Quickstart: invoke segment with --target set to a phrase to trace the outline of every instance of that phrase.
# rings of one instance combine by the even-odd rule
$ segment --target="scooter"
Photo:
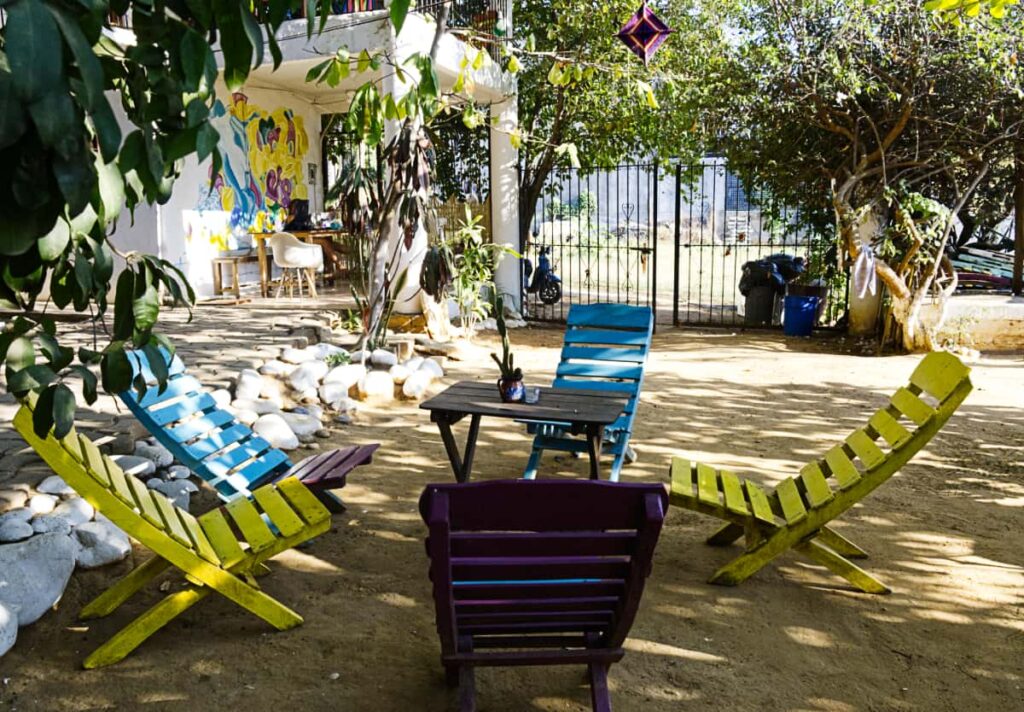
[[[554,273],[549,256],[550,248],[545,246],[539,249],[537,269],[534,269],[529,259],[524,260],[524,283],[526,287],[526,293],[537,294],[541,302],[547,305],[555,304],[561,300],[562,294],[561,279]]]

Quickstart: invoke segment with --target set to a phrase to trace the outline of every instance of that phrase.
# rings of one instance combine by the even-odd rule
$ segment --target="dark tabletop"
[[[451,386],[441,393],[422,403],[419,408],[433,411],[506,418],[528,421],[546,421],[567,422],[581,424],[609,425],[617,419],[628,403],[628,396],[624,394],[596,391],[546,387],[540,387],[540,399],[536,404],[516,403],[505,403],[501,401],[495,384],[491,382],[463,381]]]

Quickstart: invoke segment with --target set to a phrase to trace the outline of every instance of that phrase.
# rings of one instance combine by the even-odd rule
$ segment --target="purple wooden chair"
[[[441,660],[449,685],[460,687],[460,710],[469,712],[475,709],[474,667],[481,666],[580,664],[588,667],[593,709],[598,712],[611,710],[607,681],[608,666],[624,657],[623,644],[636,614],[669,499],[663,485],[580,481],[512,481],[428,485],[420,500],[420,512],[430,531],[426,543],[436,607],[436,623],[442,650]]]

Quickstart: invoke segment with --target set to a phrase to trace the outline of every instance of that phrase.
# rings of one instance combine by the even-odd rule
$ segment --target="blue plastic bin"
[[[786,296],[784,300],[784,308],[783,333],[790,336],[810,336],[817,318],[818,296]]]

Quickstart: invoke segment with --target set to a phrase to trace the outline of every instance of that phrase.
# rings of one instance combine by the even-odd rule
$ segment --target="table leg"
[[[599,480],[600,462],[600,458],[603,434],[603,427],[599,426],[589,426],[587,429],[587,439],[588,451],[590,459],[590,479],[595,480]]]
[[[265,298],[269,296],[269,271],[266,256],[266,248],[264,239],[256,239],[257,249],[257,257],[259,265],[260,281],[260,290],[261,296]]]
[[[221,269],[220,264],[215,261],[212,263],[213,269],[213,291],[215,296],[219,296],[223,293]]]
[[[446,419],[438,419],[437,422],[444,446],[457,481],[461,483],[469,481],[478,435],[481,415],[472,415],[465,448],[464,455],[460,455],[458,446],[453,435],[450,421]]]

